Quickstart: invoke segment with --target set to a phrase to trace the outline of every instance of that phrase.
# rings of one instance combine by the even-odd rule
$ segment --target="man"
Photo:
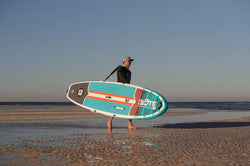
[[[129,68],[131,65],[132,61],[134,61],[134,59],[132,59],[129,57],[125,57],[123,60],[123,65],[119,66],[117,70],[117,81],[123,83],[128,83],[129,85],[131,78],[131,70],[130,72]],[[128,121],[128,129],[136,129],[139,127],[135,127],[132,123],[132,121],[130,118]],[[107,125],[109,129],[112,129],[112,123],[113,117],[110,117],[109,121],[108,121]]]

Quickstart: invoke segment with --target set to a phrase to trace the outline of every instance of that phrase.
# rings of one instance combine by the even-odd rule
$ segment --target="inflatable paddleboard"
[[[149,119],[157,117],[163,114],[168,109],[168,105],[166,100],[163,96],[156,92],[152,90],[145,88],[129,84],[125,84],[116,82],[90,81],[85,81],[71,84],[68,89],[67,93],[67,97],[70,101],[79,106],[87,109],[93,112],[115,117],[121,118],[132,119]]]

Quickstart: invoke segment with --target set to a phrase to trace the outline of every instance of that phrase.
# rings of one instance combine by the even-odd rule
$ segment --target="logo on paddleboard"
[[[156,103],[156,101],[152,101],[148,99],[144,100],[140,100],[140,101],[139,105],[145,108],[157,109],[156,108],[157,101]]]

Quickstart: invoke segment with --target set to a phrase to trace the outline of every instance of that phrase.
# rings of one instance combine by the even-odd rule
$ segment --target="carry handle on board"
[[[120,66],[120,65],[114,69],[111,73],[103,82],[105,82],[111,75],[115,73]]]

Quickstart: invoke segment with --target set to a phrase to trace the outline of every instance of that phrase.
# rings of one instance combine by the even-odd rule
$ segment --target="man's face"
[[[126,61],[125,60],[124,65],[129,67],[130,66],[131,66],[132,61]]]

